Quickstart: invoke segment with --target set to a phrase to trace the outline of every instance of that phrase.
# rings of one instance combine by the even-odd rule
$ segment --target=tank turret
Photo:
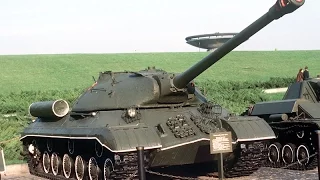
[[[31,115],[37,116],[36,120],[23,130],[21,139],[28,161],[30,173],[35,175],[52,179],[124,179],[136,177],[138,166],[137,147],[144,147],[145,168],[154,174],[169,172],[167,168],[181,166],[191,168],[191,172],[197,169],[211,173],[217,169],[217,156],[210,153],[210,133],[218,133],[231,132],[231,151],[224,154],[224,168],[225,176],[230,177],[248,175],[254,172],[266,161],[268,152],[267,145],[276,138],[274,132],[265,120],[256,116],[235,116],[219,105],[208,101],[194,85],[193,80],[195,78],[233,49],[257,32],[272,21],[279,18],[285,14],[292,12],[304,4],[304,0],[278,0],[267,13],[231,39],[222,46],[183,73],[169,73],[163,70],[150,67],[138,72],[116,72],[108,71],[100,73],[97,81],[80,96],[69,112],[69,105],[63,100],[37,102],[31,105],[29,111]]]
[[[148,107],[170,106],[173,104],[181,104],[190,105],[199,103],[199,98],[200,94],[191,81],[220,59],[235,48],[268,24],[274,20],[278,19],[284,15],[292,12],[304,4],[304,0],[278,0],[264,15],[250,25],[228,41],[219,48],[181,74],[173,73],[167,73],[166,71],[150,68],[137,72],[113,72],[109,71],[101,73],[96,84],[81,97],[77,101],[72,109],[73,112],[83,112],[112,109],[123,109],[129,106]]]

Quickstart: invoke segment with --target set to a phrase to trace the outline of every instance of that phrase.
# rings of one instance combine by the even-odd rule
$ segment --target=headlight
[[[126,123],[131,123],[137,120],[140,120],[141,118],[141,114],[138,106],[133,106],[135,105],[131,106],[126,109],[122,112],[121,117]]]
[[[32,154],[34,154],[35,150],[33,149],[35,149],[33,145],[34,144],[30,144],[28,147],[28,151]]]
[[[132,118],[135,117],[136,113],[136,109],[134,108],[129,108],[127,111],[128,116]]]

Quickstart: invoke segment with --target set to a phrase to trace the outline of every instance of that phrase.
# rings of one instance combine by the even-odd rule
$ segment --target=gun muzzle
[[[277,1],[274,6],[271,7],[269,11],[269,13],[274,19],[278,19],[283,16],[283,15],[288,14],[294,11],[300,7],[305,3],[305,0],[277,0]]]
[[[304,4],[305,0],[277,0],[275,4],[266,13],[236,35],[232,38],[226,42],[220,47],[213,52],[191,67],[184,72],[174,77],[173,82],[173,86],[177,88],[184,88],[192,80],[227,54],[239,45],[244,42],[271,22],[280,18],[284,15],[293,12]]]

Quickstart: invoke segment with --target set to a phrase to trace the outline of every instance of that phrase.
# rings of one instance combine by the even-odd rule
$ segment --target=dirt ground
[[[256,172],[249,176],[234,178],[224,178],[227,180],[303,180],[318,180],[318,171],[317,169],[306,171],[295,171],[291,170],[279,169],[268,168],[262,167]],[[2,174],[2,179],[0,180],[44,180],[44,178],[41,178],[33,176],[26,172],[18,174],[7,174],[6,176]],[[214,177],[198,177],[199,180],[217,180],[220,178]]]

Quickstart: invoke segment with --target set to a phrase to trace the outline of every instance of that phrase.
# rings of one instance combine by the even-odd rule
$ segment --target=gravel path
[[[226,178],[226,180],[318,180],[318,171],[317,169],[306,171],[299,171],[280,169],[262,167],[256,172],[249,176],[242,177],[236,178]],[[210,178],[212,179],[207,178],[203,178],[203,180],[210,180],[219,179],[217,178]]]
[[[249,176],[242,177],[236,178],[226,178],[226,180],[303,180],[318,180],[318,173],[317,169],[312,170],[308,171],[297,171],[281,169],[268,168],[262,167],[256,172]],[[41,178],[33,176],[27,173],[26,173],[18,175],[13,175],[15,174],[4,176],[3,174],[1,180],[46,180],[43,178]],[[199,180],[218,180],[218,178],[216,177],[209,178],[207,177],[199,177]]]

